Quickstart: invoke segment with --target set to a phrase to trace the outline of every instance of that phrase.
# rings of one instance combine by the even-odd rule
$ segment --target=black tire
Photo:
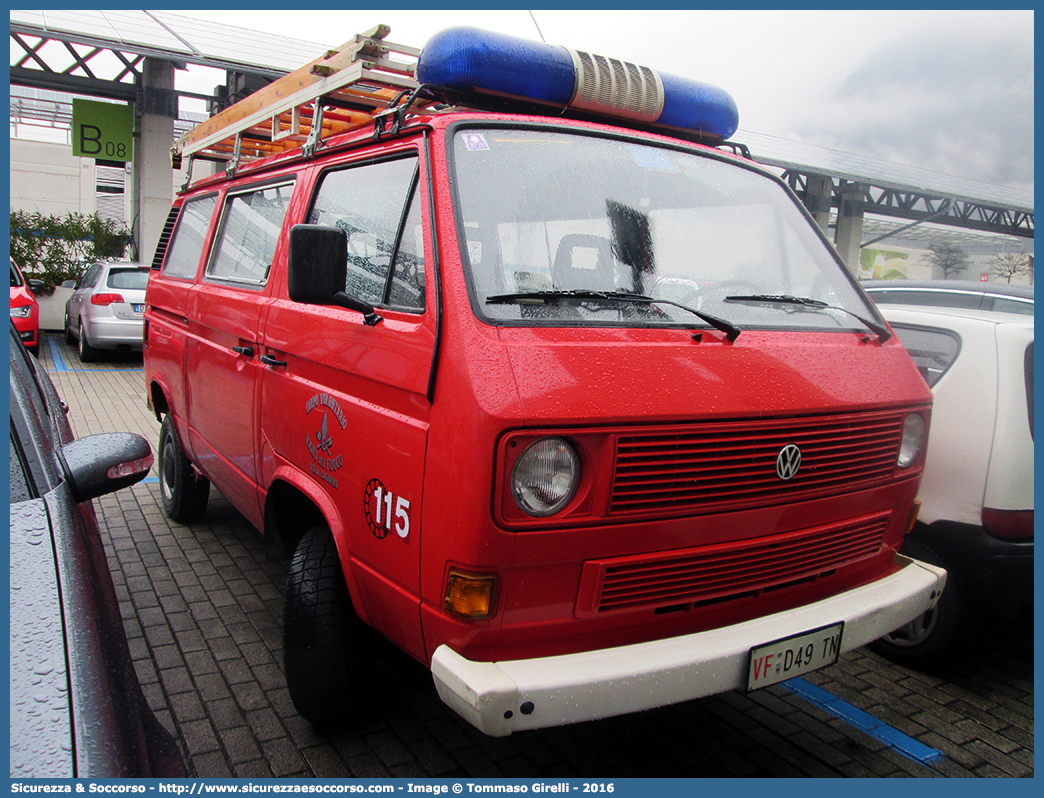
[[[369,630],[358,618],[353,608],[332,534],[324,524],[307,531],[296,548],[289,568],[284,605],[284,664],[287,683],[293,704],[301,716],[320,726],[343,726],[352,719],[365,704],[366,689],[362,680]]]
[[[98,350],[91,346],[86,336],[82,321],[78,322],[78,357],[81,362],[86,363],[95,361],[98,357]]]
[[[960,576],[952,565],[921,541],[908,538],[901,549],[903,554],[947,569],[947,584],[935,608],[914,621],[871,643],[870,648],[895,663],[914,668],[920,668],[937,664],[950,654],[958,643],[964,627],[969,620]]]
[[[71,346],[76,342],[76,338],[72,333],[70,327],[70,322],[67,314],[64,319],[64,339],[66,344]]]
[[[159,444],[158,467],[162,502],[165,512],[171,520],[180,523],[189,523],[199,520],[206,510],[210,488],[210,481],[197,473],[184,453],[170,414],[167,413],[161,426]]]

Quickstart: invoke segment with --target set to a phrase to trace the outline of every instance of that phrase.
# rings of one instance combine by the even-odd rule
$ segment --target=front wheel
[[[366,689],[362,682],[365,642],[368,630],[355,614],[343,574],[341,563],[332,534],[324,524],[307,531],[295,550],[288,572],[284,608],[284,662],[287,684],[293,704],[301,716],[318,725],[345,725],[363,704]]]
[[[871,649],[894,662],[901,665],[918,668],[936,664],[949,654],[958,642],[962,625],[967,623],[967,612],[959,577],[955,570],[930,548],[916,540],[907,539],[902,548],[903,554],[947,569],[947,582],[942,595],[935,607],[907,624],[870,644]]]
[[[189,523],[200,519],[204,513],[208,502],[210,486],[209,480],[197,473],[184,453],[171,416],[169,412],[164,418],[160,432],[158,468],[162,502],[165,511],[172,520],[179,523]]]

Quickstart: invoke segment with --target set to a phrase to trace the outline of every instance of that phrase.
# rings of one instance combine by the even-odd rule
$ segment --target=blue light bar
[[[693,131],[714,138],[728,139],[738,129],[738,110],[732,97],[720,88],[614,59],[474,28],[458,27],[438,32],[424,45],[419,57],[416,73],[418,81],[464,91],[474,91],[566,107],[613,118]]]

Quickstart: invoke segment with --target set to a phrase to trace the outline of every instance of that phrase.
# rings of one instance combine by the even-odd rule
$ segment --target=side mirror
[[[291,301],[309,304],[332,304],[335,293],[344,291],[347,274],[347,235],[342,229],[328,226],[298,224],[291,227],[289,243],[289,259],[288,290]]]
[[[363,313],[365,324],[372,326],[380,322],[382,318],[376,314],[372,305],[349,295],[344,290],[347,280],[347,235],[342,229],[330,226],[298,224],[291,228],[289,241],[288,270],[288,293],[292,301],[308,304],[335,305]]]
[[[28,282],[30,289],[34,294],[38,294],[45,290],[45,283],[41,280],[33,278],[29,278],[27,282]]]
[[[61,287],[66,288],[77,289],[77,280],[66,280],[61,283]]]
[[[58,455],[75,500],[81,503],[135,484],[144,478],[152,467],[154,459],[149,443],[141,436],[133,433],[119,432],[94,435],[74,440],[59,449]]]

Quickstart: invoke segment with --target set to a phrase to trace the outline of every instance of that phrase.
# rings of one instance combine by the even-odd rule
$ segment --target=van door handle
[[[253,348],[248,346],[233,346],[232,349],[237,353],[245,356],[249,358],[253,356]]]
[[[276,358],[268,354],[264,354],[259,358],[262,363],[269,366],[278,367],[286,367],[289,362],[276,359]]]

